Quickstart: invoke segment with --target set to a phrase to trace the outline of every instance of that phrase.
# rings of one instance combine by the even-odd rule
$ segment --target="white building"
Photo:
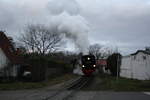
[[[5,55],[2,49],[0,47],[0,69],[2,69],[6,66],[7,66],[9,60],[8,59]]]
[[[19,66],[19,60],[16,54],[17,53],[13,46],[8,38],[4,33],[0,31],[0,78],[5,77],[17,77],[18,70]]]
[[[121,68],[120,76],[123,77],[135,79],[144,80],[150,80],[150,53],[149,53],[146,51],[140,50],[135,53],[128,56],[126,56],[122,57],[122,61]]]

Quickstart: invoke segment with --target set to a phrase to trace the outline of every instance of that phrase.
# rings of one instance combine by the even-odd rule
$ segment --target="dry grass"
[[[78,77],[76,75],[70,74],[64,74],[64,75],[57,77],[52,77],[47,80],[49,81],[39,82],[20,82],[6,83],[0,83],[0,90],[13,90],[28,89],[33,89],[42,88],[48,86],[52,86],[56,84],[64,82],[73,78]]]

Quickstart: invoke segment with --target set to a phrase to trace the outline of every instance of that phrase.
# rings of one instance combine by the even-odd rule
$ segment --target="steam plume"
[[[71,39],[79,50],[80,52],[84,53],[84,54],[88,52],[87,47],[88,49],[89,44],[88,37],[88,33],[89,29],[87,21],[80,15],[79,11],[80,7],[76,1],[74,0],[51,0],[49,3],[49,9],[52,16],[51,19],[50,23],[52,26],[50,27],[56,27],[58,32],[61,34],[65,34],[65,37]]]

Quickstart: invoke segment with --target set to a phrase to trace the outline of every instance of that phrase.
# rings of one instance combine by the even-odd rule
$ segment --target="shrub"
[[[117,76],[117,70],[118,72],[118,76],[120,72],[121,60],[121,54],[117,53],[115,53],[113,54],[112,55],[108,57],[107,62],[107,66],[110,71],[112,76]]]

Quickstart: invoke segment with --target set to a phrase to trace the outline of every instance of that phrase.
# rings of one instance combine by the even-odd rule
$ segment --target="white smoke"
[[[80,10],[80,6],[79,6],[78,2],[75,1],[77,0],[50,0],[50,1],[48,5],[49,10],[50,8],[50,13],[54,15],[58,15],[65,11],[69,14],[71,15],[75,15],[79,14]]]
[[[77,0],[51,0],[48,7],[52,16],[51,19],[50,23],[51,27],[55,27],[56,28],[58,33],[63,34],[64,34],[66,38],[71,39],[75,45],[79,50],[81,52],[84,54],[87,54],[88,52],[89,43],[88,36],[89,26],[88,28],[88,23],[80,14],[80,7],[76,1]],[[84,75],[83,74],[80,64],[79,65],[78,63],[73,71],[74,74]]]
[[[74,74],[80,75],[84,75],[84,72],[83,74],[81,66],[77,65],[76,65],[75,69],[73,71]]]
[[[65,37],[71,39],[79,50],[81,52],[85,54],[88,52],[89,43],[88,38],[88,32],[89,30],[88,23],[80,14],[80,7],[76,1],[74,0],[51,0],[49,3],[48,7],[51,15],[52,15],[50,23],[51,27],[53,27],[57,28],[57,32],[59,32],[61,34],[65,34]]]

